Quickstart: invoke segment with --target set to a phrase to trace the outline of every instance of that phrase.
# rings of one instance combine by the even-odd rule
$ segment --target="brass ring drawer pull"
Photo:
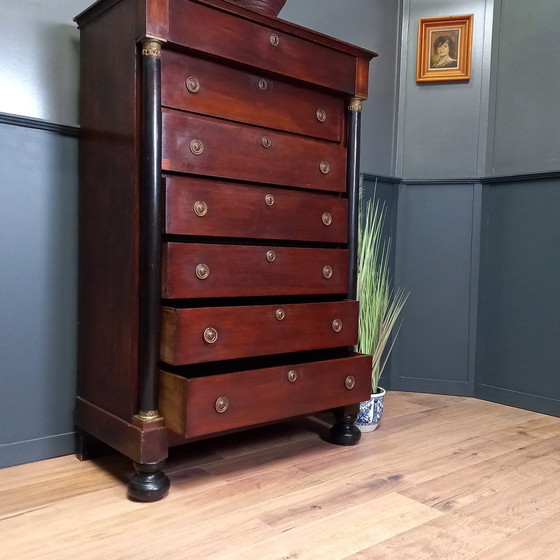
[[[197,216],[202,217],[206,215],[208,208],[207,204],[203,201],[196,201],[193,206],[193,211]]]
[[[332,223],[332,216],[329,212],[325,212],[322,216],[322,223],[326,226],[330,226]]]
[[[205,341],[209,344],[213,344],[217,341],[218,337],[218,333],[216,329],[210,327],[205,329],[203,336]]]
[[[333,274],[333,270],[331,266],[327,265],[323,267],[323,276],[325,279],[329,279],[331,278]]]
[[[268,206],[272,206],[275,202],[275,199],[273,195],[272,194],[268,194],[266,195],[265,196],[265,201]]]
[[[210,271],[208,265],[202,263],[198,265],[197,266],[195,272],[196,276],[201,280],[203,280],[207,279],[210,273]]]
[[[227,397],[223,396],[218,398],[215,402],[215,411],[221,414],[225,412],[229,407],[229,400]]]
[[[275,313],[276,319],[280,321],[282,321],[285,317],[285,310],[283,309],[277,309]]]
[[[325,110],[321,108],[318,108],[316,112],[316,117],[319,122],[324,123],[327,119],[327,115]]]
[[[270,44],[275,47],[279,45],[280,40],[278,35],[274,33],[272,33],[269,38]]]
[[[325,175],[329,173],[330,171],[330,165],[328,161],[321,161],[320,164],[320,169],[321,173]]]
[[[341,331],[343,326],[342,320],[337,318],[332,321],[332,330],[337,333]]]
[[[276,255],[274,251],[269,251],[266,253],[266,257],[269,262],[274,262],[276,258]]]
[[[355,387],[355,377],[351,375],[350,375],[346,377],[345,381],[345,385],[346,389],[351,390]]]
[[[200,84],[199,80],[195,77],[189,76],[185,81],[185,85],[187,90],[191,93],[197,93],[200,89]]]
[[[262,146],[265,148],[270,148],[272,145],[272,140],[267,136],[263,136],[261,142]]]
[[[297,379],[298,375],[296,371],[294,370],[290,370],[287,375],[289,383],[294,383]]]
[[[198,139],[192,139],[189,145],[190,150],[193,154],[198,156],[202,154],[204,150],[204,146],[202,141]]]

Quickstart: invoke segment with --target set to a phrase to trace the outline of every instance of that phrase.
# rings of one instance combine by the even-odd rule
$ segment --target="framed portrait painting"
[[[417,65],[417,82],[425,82],[470,80],[472,49],[473,13],[468,15],[450,16],[434,18],[423,18],[419,19]]]

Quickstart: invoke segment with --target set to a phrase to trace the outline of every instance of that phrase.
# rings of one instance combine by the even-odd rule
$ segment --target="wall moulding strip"
[[[368,181],[378,181],[386,183],[399,184],[407,186],[424,185],[451,185],[474,184],[499,184],[517,182],[554,180],[560,179],[560,170],[557,171],[498,176],[475,177],[438,179],[407,179],[377,175],[373,173],[362,173],[362,179]]]
[[[484,177],[479,180],[483,184],[493,184],[517,182],[533,181],[556,180],[560,178],[560,171],[552,171],[550,172],[534,173],[510,175],[502,176]]]
[[[8,125],[47,131],[55,133],[60,135],[74,137],[78,137],[80,128],[76,126],[63,125],[39,119],[0,112],[0,124],[4,124]]]

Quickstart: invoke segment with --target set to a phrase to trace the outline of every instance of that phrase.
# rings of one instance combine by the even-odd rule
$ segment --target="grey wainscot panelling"
[[[403,314],[403,322],[392,360],[391,387],[395,389],[467,395],[473,395],[476,333],[477,286],[479,246],[480,185],[476,183],[429,183],[402,184],[399,191],[396,260],[396,284],[411,292]]]
[[[3,420],[0,424],[0,467],[71,452],[73,448],[73,402],[75,393],[77,254],[77,139],[50,132],[0,124],[0,259],[2,266],[0,277],[0,354],[1,358],[0,391],[0,408]]]
[[[477,396],[516,406],[560,416],[560,345],[557,340],[560,329],[560,222],[559,218],[560,198],[560,172],[555,178],[504,180],[487,184],[484,188],[481,268],[476,391]]]
[[[558,287],[560,283],[560,217],[560,112],[557,107],[560,96],[560,60],[551,54],[551,45],[555,44],[560,26],[560,10],[557,0],[540,0],[536,2],[495,0],[495,34],[494,32],[487,174],[482,199],[482,238],[476,390],[476,396],[560,416],[560,346],[557,341],[560,328],[560,301]]]
[[[77,152],[79,36],[72,17],[92,2],[88,0],[21,0],[14,2],[0,0],[3,28],[3,55],[0,60],[0,204],[0,333],[0,406],[2,421],[0,425],[0,467],[31,461],[73,452],[73,415],[76,369],[77,219]]]

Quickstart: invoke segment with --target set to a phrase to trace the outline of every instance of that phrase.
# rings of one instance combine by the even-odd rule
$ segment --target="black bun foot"
[[[130,480],[128,484],[128,497],[132,500],[143,502],[155,502],[165,497],[169,491],[170,485],[170,480],[162,471],[164,461],[159,462],[139,464],[141,463],[134,463],[136,472]]]
[[[329,441],[334,444],[338,445],[349,446],[356,445],[360,440],[361,436],[361,432],[354,424],[356,417],[355,415],[345,415],[337,418],[337,423],[329,430]]]

